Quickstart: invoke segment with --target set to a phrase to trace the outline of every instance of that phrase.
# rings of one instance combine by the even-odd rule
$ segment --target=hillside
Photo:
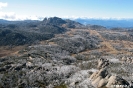
[[[133,63],[133,30],[115,30],[117,29],[108,30],[102,26],[90,25],[86,27],[80,23],[69,20],[63,20],[59,18],[55,17],[53,18],[46,18],[42,21],[29,27],[27,24],[24,31],[20,28],[18,31],[19,26],[16,23],[17,27],[13,29],[5,27],[1,26],[1,32],[0,36],[3,42],[3,44],[0,40],[1,44],[0,53],[0,87],[4,87],[8,88],[13,87],[18,87],[27,88],[31,87],[54,88],[99,88],[109,88],[116,85],[126,85],[132,88],[132,83],[133,79],[132,77],[133,69],[132,71]],[[33,41],[40,39],[38,42],[33,44],[33,42],[29,43],[25,43],[26,39],[32,37],[28,41],[30,41],[33,37]],[[46,39],[41,39],[39,38],[46,38],[45,33],[49,33],[55,35],[51,37]],[[24,44],[18,44],[22,46],[14,45],[23,42],[23,39],[25,39]],[[39,33],[40,37],[34,37]],[[30,32],[33,36],[28,36]],[[12,44],[15,46],[8,46]],[[13,39],[13,42],[10,41]],[[6,43],[6,39],[8,40]],[[10,44],[7,43],[10,42]]]
[[[46,18],[42,21],[32,21],[28,20],[24,21],[11,21],[1,20],[0,23],[1,21],[0,28],[0,45],[21,45],[34,43],[35,41],[46,40],[51,38],[54,37],[55,34],[57,34],[65,32],[67,29],[68,28],[77,28],[75,27],[83,25],[81,24],[80,23],[69,20],[70,21],[66,20],[61,20],[63,19],[56,17],[52,17],[54,18]]]

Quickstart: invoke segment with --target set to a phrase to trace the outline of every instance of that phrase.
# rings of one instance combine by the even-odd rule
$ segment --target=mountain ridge
[[[74,18],[76,19],[69,18],[61,18],[64,19],[64,21],[64,23],[66,19],[67,21],[67,19],[71,19],[71,21],[75,21],[85,25],[89,24],[92,25],[99,25],[104,26],[108,28],[118,27],[129,28],[133,28],[133,24],[132,26],[133,22],[133,19],[125,19],[127,18],[123,19],[104,19],[100,18],[102,19],[98,18],[100,19],[96,18]],[[4,19],[0,19],[0,24],[6,23],[10,24],[12,22],[13,23],[26,21],[24,22],[32,22],[35,21],[33,22],[39,21],[41,20],[22,20],[18,21],[20,20],[16,21],[18,20],[14,21],[9,21]],[[44,21],[45,20],[50,18],[45,18],[41,21]],[[49,17],[52,18],[59,18],[57,17]]]
[[[30,44],[34,42],[35,41],[47,40],[48,39],[54,37],[55,34],[63,33],[64,32],[69,28],[76,28],[81,26],[83,25],[79,23],[74,21],[68,20],[64,20],[60,18],[56,17],[51,17],[53,18],[44,18],[44,20],[43,21],[31,20],[18,21],[14,21],[0,20],[0,37],[1,37],[0,41],[0,45],[17,45]]]
[[[75,19],[73,20],[81,23],[85,25],[88,24],[95,25],[99,25],[104,26],[108,28],[119,27],[129,28],[133,28],[133,19],[119,19],[121,20],[113,19],[87,19],[89,18],[85,19],[79,18],[80,19]]]

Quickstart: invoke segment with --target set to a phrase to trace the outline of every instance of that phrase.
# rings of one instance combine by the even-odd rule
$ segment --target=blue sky
[[[2,18],[11,20],[14,19],[36,19],[46,17],[51,17],[55,16],[65,18],[80,18],[78,17],[85,18],[83,17],[92,18],[99,18],[103,19],[110,18],[115,18],[119,19],[124,18],[133,18],[133,0],[0,0],[0,19],[2,19]]]

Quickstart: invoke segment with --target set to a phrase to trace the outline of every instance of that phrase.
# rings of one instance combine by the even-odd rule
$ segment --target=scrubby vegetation
[[[99,73],[98,77],[100,74],[104,81],[111,82],[106,80],[105,75],[108,80],[111,75],[116,75],[118,76],[113,76],[118,83],[126,82],[126,84],[132,85],[132,80],[133,54],[133,49],[132,34],[131,30],[119,30],[118,28],[110,30],[108,30],[104,27],[96,25],[91,25],[85,26],[79,23],[69,20],[63,20],[54,16],[53,18],[46,18],[42,21],[35,21],[13,22],[0,25],[0,42],[1,50],[5,48],[7,50],[3,52],[10,50],[15,52],[7,56],[2,55],[0,58],[0,88],[4,87],[5,88],[13,88],[17,87],[24,88],[40,87],[45,88],[95,88],[94,84],[100,83],[101,77],[99,81],[92,82],[95,80],[90,79],[90,76],[95,73]],[[22,50],[15,51],[16,46],[24,45],[26,44]],[[106,66],[108,69],[108,71],[105,70]],[[94,76],[95,79],[98,76]],[[104,85],[102,88],[106,87]]]
[[[78,53],[85,50],[90,49],[94,49],[98,48],[101,40],[97,37],[99,36],[92,36],[87,32],[80,30],[79,30],[75,32],[74,33],[72,37],[69,36],[64,38],[65,37],[59,37],[51,39],[50,42],[53,42],[59,45],[64,49],[70,52],[71,53]]]

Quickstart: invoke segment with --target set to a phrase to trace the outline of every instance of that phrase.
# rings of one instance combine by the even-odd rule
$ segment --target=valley
[[[133,67],[133,30],[113,30],[105,28],[106,27],[88,25],[86,26],[77,22],[69,20],[64,20],[57,17],[52,18],[46,18],[42,21],[30,22],[26,24],[25,22],[20,25],[19,23],[15,24],[16,26],[12,28],[9,28],[9,24],[1,24],[4,25],[0,27],[0,69],[0,87],[9,88],[19,87],[22,88],[36,87],[49,88],[109,88],[116,85],[125,85],[131,88],[133,87],[132,83],[133,79],[132,75],[133,73],[132,67]],[[107,81],[111,79],[116,82]],[[119,88],[124,88],[123,86]]]

